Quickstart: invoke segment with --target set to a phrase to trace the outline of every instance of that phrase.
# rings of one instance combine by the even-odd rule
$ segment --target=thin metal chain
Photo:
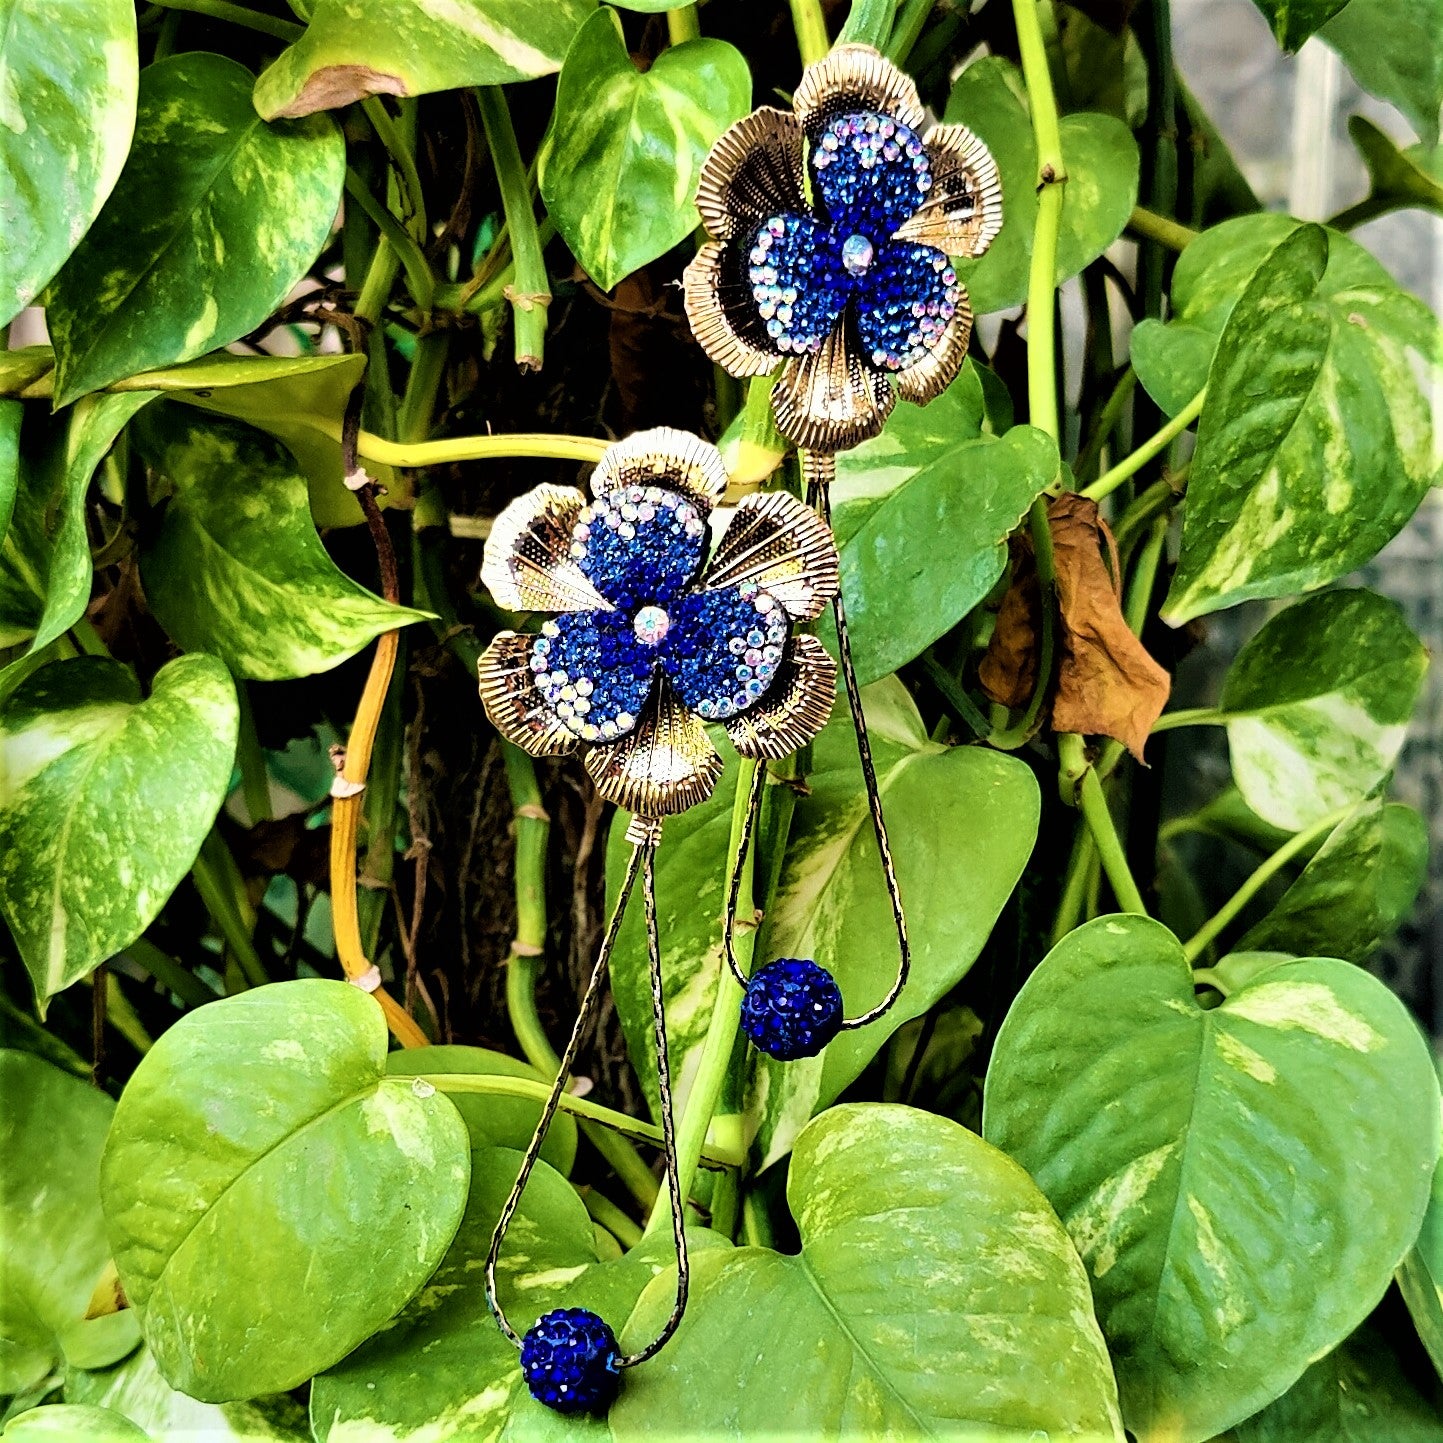
[[[739,895],[746,862],[759,813],[761,800],[766,779],[767,767],[765,760],[759,760],[754,772],[737,850],[731,867],[726,908],[723,919],[724,956],[734,977],[745,992],[750,979],[743,971],[736,956],[734,933]]]
[[[601,985],[638,872],[644,868],[649,883],[655,843],[634,845],[595,965],[582,999],[577,1018],[549,1095],[525,1154],[517,1177],[493,1231],[485,1267],[485,1290],[488,1307],[504,1335],[519,1349],[523,1340],[510,1324],[498,1299],[496,1271],[503,1240],[542,1148],[569,1078],[584,1034],[599,1001]],[[668,1139],[668,1163],[674,1177],[674,1148]]]
[[[895,981],[884,999],[866,1013],[842,1021],[842,1030],[856,1030],[882,1017],[892,1007],[909,979],[911,956],[906,920],[884,817],[870,741],[852,657],[843,599],[840,586],[832,601],[837,637],[839,658],[853,721],[864,782],[884,875],[894,917],[899,947],[899,965]],[[827,453],[803,452],[802,457],[803,474],[807,483],[807,500],[831,528],[830,484],[835,477],[835,456]]]
[[[681,1195],[666,1031],[660,949],[654,879],[654,851],[647,851],[643,872],[643,889],[663,1140],[677,1270],[677,1291],[672,1313],[656,1338],[642,1350],[619,1359],[618,1367],[627,1368],[643,1363],[655,1355],[671,1338],[682,1320],[689,1292],[689,1262],[685,1233],[684,1202]]]

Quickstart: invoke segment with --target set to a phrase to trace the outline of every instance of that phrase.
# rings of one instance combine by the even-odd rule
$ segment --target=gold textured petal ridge
[[[557,718],[537,688],[530,662],[533,638],[510,631],[499,632],[478,663],[479,692],[486,714],[503,737],[534,757],[565,755],[575,749],[579,741]]]
[[[699,584],[706,591],[754,582],[774,597],[795,621],[815,619],[839,589],[839,566],[837,550],[829,526],[811,509],[784,491],[752,494],[740,501]]]
[[[930,245],[953,256],[977,258],[987,251],[1003,223],[1003,199],[999,170],[986,144],[963,124],[945,124],[932,127],[923,139],[934,174],[932,188],[913,215],[895,232],[895,238]]]
[[[970,301],[964,287],[960,288],[956,309],[939,342],[917,362],[896,375],[898,398],[919,405],[925,405],[945,391],[958,374],[966,358],[973,322]]]
[[[731,252],[723,242],[707,242],[683,271],[683,295],[685,310],[692,333],[710,360],[734,377],[742,378],[767,375],[779,367],[783,359],[779,354],[758,348],[747,341],[729,319],[728,305],[736,315],[745,313],[741,308],[753,304],[750,290],[738,280],[727,277]]]
[[[724,493],[729,478],[718,448],[687,432],[664,426],[632,434],[606,449],[589,482],[593,493],[597,497],[627,486],[658,486],[684,492],[707,509]]]
[[[583,762],[602,797],[629,811],[651,817],[674,815],[702,802],[712,793],[724,767],[721,759],[713,747],[701,722],[687,709],[664,676],[659,673],[636,726],[626,737],[589,748]]]
[[[804,129],[810,134],[834,116],[858,110],[869,110],[884,114],[919,132],[926,118],[914,81],[869,45],[839,45],[807,69],[794,95],[794,110]]]
[[[778,212],[806,213],[803,183],[803,141],[801,128],[794,115],[772,107],[760,107],[734,124],[717,140],[702,167],[695,203],[710,236],[727,241],[745,227]]]
[[[781,433],[803,449],[828,452],[848,449],[879,433],[896,400],[888,375],[868,367],[848,339],[849,320],[844,316],[817,352],[788,360],[772,393],[776,424]]]
[[[613,609],[589,581],[570,554],[573,529],[586,497],[576,488],[542,485],[507,504],[494,523],[484,550],[481,579],[498,605],[512,611],[568,612]]]
[[[736,750],[743,757],[775,760],[789,755],[813,739],[828,721],[835,694],[838,667],[814,635],[802,634],[790,638],[783,653],[782,672],[774,689],[758,705],[726,721],[725,727]]]

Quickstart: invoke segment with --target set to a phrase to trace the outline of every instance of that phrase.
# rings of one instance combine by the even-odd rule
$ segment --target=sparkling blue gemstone
[[[874,258],[874,248],[872,242],[864,235],[854,233],[846,238],[841,247],[843,265],[851,275],[860,276],[868,270]]]
[[[605,1411],[620,1390],[620,1351],[612,1329],[596,1313],[581,1308],[562,1308],[545,1313],[524,1335],[521,1350],[522,1373],[534,1399],[563,1414]]]
[[[789,1061],[817,1055],[837,1034],[844,1019],[841,992],[829,971],[810,959],[782,958],[765,965],[751,977],[742,1003],[741,1020],[742,1030],[757,1049],[778,1060]]]

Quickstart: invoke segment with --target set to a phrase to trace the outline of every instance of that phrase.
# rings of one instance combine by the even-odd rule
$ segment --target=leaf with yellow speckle
[[[289,1390],[338,1361],[390,1319],[423,1284],[450,1245],[465,1206],[471,1152],[465,1125],[447,1096],[412,1079],[386,1075],[387,1026],[374,998],[342,981],[307,979],[262,987],[188,1013],[165,1033],[136,1069],[119,1102],[102,1162],[101,1191],[115,1261],[156,1363],[168,1384],[206,1402],[222,1402]]]
[[[0,710],[0,907],[31,977],[42,1013],[49,998],[134,941],[149,926],[193,863],[229,789],[239,719],[234,685],[222,664],[207,655],[181,657],[159,671],[145,700],[131,670],[107,658],[82,657],[45,664],[12,692]]]
[[[1048,1202],[1017,1164],[958,1124],[907,1107],[840,1105],[812,1122],[798,1138],[787,1180],[787,1199],[802,1239],[800,1255],[754,1247],[708,1252],[695,1262],[689,1312],[669,1347],[629,1382],[608,1417],[616,1443],[684,1437],[719,1439],[980,1439],[1122,1440],[1115,1383],[1077,1254]],[[620,1338],[627,1349],[651,1337],[671,1304],[662,1278],[644,1293]]]
[[[129,0],[0,0],[0,327],[31,302],[64,262],[95,218],[120,173],[129,146],[135,118],[137,86],[136,11]]]
[[[252,73],[230,59],[203,52],[187,52],[153,64],[142,73],[135,136],[129,158],[104,209],[48,291],[47,317],[57,356],[56,405],[143,370],[187,360],[233,341],[262,324],[306,273],[326,240],[337,212],[344,173],[344,145],[340,131],[327,116],[266,125],[251,106]]]
[[[1062,1217],[1091,1275],[1098,1315],[1118,1373],[1125,1422],[1143,1443],[1200,1443],[1244,1420],[1287,1390],[1314,1360],[1341,1342],[1372,1311],[1419,1231],[1439,1150],[1439,1090],[1426,1042],[1401,1002],[1375,977],[1334,958],[1285,962],[1258,970],[1210,1011],[1199,1005],[1182,946],[1160,923],[1136,916],[1106,916],[1077,929],[1055,947],[1022,988],[999,1033],[985,1086],[984,1134],[1025,1166]]]
[[[141,570],[150,606],[159,621],[182,647],[218,655],[238,677],[270,680],[309,675],[333,668],[381,633],[423,619],[424,613],[389,604],[350,579],[332,561],[319,540],[309,508],[306,484],[288,450],[257,429],[163,402],[136,431],[136,443],[169,493],[160,525],[142,548]]]

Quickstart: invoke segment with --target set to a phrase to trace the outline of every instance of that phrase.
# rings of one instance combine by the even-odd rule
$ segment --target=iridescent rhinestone
[[[670,619],[664,609],[655,605],[648,605],[641,608],[636,614],[633,621],[633,630],[638,640],[644,645],[654,647],[660,644],[665,638],[670,627]]]

